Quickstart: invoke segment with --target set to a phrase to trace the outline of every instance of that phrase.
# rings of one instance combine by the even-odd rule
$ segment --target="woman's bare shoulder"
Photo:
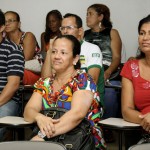
[[[111,34],[119,34],[118,30],[113,28],[112,30],[111,28]]]
[[[120,39],[121,41],[119,33],[117,29],[111,29],[111,38],[115,40],[116,39]]]
[[[26,32],[25,37],[27,39],[34,39],[35,41],[35,35],[31,32]]]

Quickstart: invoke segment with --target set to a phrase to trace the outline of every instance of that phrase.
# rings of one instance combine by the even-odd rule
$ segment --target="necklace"
[[[68,79],[61,80],[60,79],[61,83],[58,81],[58,77],[55,76],[55,80],[54,78],[56,84],[60,87],[61,87],[66,84],[69,80],[73,78],[76,73],[76,70],[74,70],[73,73],[69,74],[66,76],[64,77]],[[68,78],[68,76],[69,76],[69,77]]]

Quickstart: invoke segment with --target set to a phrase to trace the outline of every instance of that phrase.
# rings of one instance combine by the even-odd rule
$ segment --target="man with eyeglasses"
[[[20,50],[17,45],[8,40],[4,38],[2,34],[5,28],[5,17],[2,11],[0,9],[0,119],[1,117],[10,116],[18,116],[20,112],[20,96],[18,91],[20,84],[20,82],[23,76],[24,72],[24,59],[23,54]],[[6,129],[4,128],[0,128],[0,141],[2,141],[5,139],[5,135]]]
[[[66,34],[72,35],[76,37],[81,43],[81,51],[80,55],[81,69],[85,69],[92,77],[97,84],[100,95],[101,100],[103,103],[104,93],[104,71],[102,65],[102,55],[101,51],[98,46],[90,43],[83,40],[84,31],[82,25],[82,21],[80,17],[74,14],[67,13],[64,17],[61,24],[60,30],[63,35]],[[50,61],[50,51],[48,51],[47,54],[42,70],[42,72],[41,76],[46,77],[50,75],[51,75]]]

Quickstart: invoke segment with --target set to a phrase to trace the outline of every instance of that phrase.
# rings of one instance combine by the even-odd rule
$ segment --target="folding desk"
[[[140,130],[143,128],[138,124],[128,122],[121,118],[109,118],[107,119],[106,119],[99,121],[98,125],[99,123],[99,127],[100,126],[106,129],[115,130],[118,132],[119,136],[118,135],[119,141],[119,145],[118,149],[121,150],[122,150],[122,133],[127,130]]]

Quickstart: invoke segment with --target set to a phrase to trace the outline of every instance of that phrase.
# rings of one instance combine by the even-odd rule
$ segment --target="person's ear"
[[[73,61],[73,65],[76,65],[80,58],[80,55],[76,55],[76,56]]]
[[[4,30],[5,29],[5,25],[1,25],[0,28],[0,32],[1,34]]]
[[[79,27],[79,33],[80,39],[83,39],[84,35],[84,30],[82,26],[80,29]]]
[[[101,22],[103,20],[104,16],[103,14],[99,15],[98,18],[99,22]]]
[[[21,22],[18,22],[18,29],[21,29]]]

